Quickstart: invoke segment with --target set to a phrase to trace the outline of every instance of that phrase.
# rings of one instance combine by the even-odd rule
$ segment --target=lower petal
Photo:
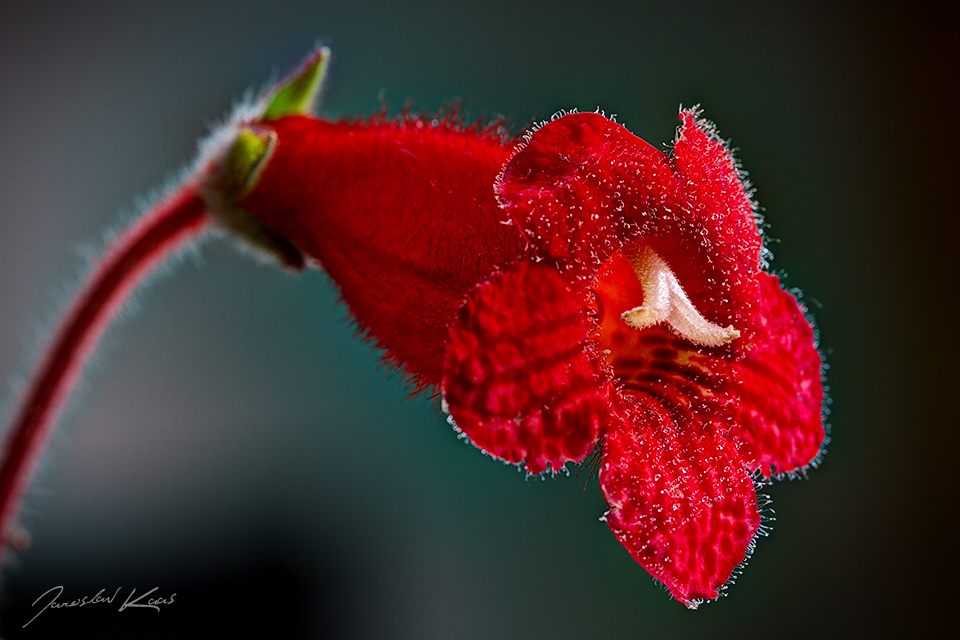
[[[445,406],[460,429],[478,446],[493,456],[511,463],[525,462],[528,471],[539,474],[549,465],[556,470],[568,461],[579,462],[595,448],[599,433],[606,429],[610,414],[610,387],[588,345],[588,322],[582,297],[574,293],[551,266],[523,262],[472,292],[450,331],[443,380]]]
[[[777,277],[764,273],[760,275],[759,327],[752,346],[743,360],[734,365],[734,388],[739,400],[736,419],[737,425],[730,436],[750,470],[760,470],[767,478],[773,473],[790,472],[809,465],[820,453],[825,437],[822,416],[823,393],[820,355],[816,348],[812,329],[793,295],[782,290]]]
[[[639,395],[628,399],[631,418],[605,435],[600,481],[610,509],[606,516],[607,523],[619,541],[652,576],[663,583],[677,600],[693,609],[704,600],[715,599],[734,571],[745,559],[760,525],[755,488],[734,448],[697,424],[678,424],[667,410],[650,396]]]

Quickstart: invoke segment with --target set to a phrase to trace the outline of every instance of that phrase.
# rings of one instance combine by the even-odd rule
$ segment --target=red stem
[[[118,239],[95,269],[85,285],[79,292],[41,361],[38,371],[31,379],[6,437],[0,472],[0,556],[13,533],[12,523],[34,468],[61,411],[80,376],[84,364],[111,320],[131,293],[152,270],[188,241],[196,237],[210,221],[205,205],[194,187],[187,186],[161,201]]]

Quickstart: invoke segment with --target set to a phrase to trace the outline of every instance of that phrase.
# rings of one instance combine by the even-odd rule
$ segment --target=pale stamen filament
[[[705,346],[720,346],[740,337],[740,332],[731,325],[724,328],[704,318],[689,299],[676,277],[664,260],[647,245],[628,257],[643,288],[644,304],[623,313],[620,317],[632,328],[643,329],[665,322],[678,335],[697,344]]]

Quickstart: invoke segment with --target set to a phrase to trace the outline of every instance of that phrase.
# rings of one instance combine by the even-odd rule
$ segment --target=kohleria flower
[[[731,157],[710,126],[685,110],[671,156],[665,155],[598,114],[569,114],[538,129],[507,165],[496,187],[502,207],[530,243],[535,260],[522,260],[472,292],[451,331],[443,383],[446,401],[457,424],[479,445],[502,459],[525,463],[532,473],[582,459],[602,437],[601,487],[611,509],[605,517],[612,531],[638,562],[689,607],[715,597],[748,552],[761,525],[751,471],[766,476],[804,468],[818,457],[823,440],[821,364],[810,326],[795,298],[781,289],[777,278],[760,270],[761,241],[750,200]]]
[[[660,152],[599,114],[569,114],[535,130],[501,171],[505,156],[499,141],[444,122],[365,122],[352,125],[289,117],[269,125],[278,142],[254,189],[236,205],[318,261],[337,280],[358,324],[423,385],[438,385],[453,421],[480,449],[535,473],[584,460],[602,440],[601,486],[611,508],[606,517],[611,530],[637,560],[688,607],[714,597],[746,556],[761,525],[751,471],[766,476],[802,469],[817,458],[823,441],[821,367],[811,328],[796,300],[760,269],[762,244],[750,199],[734,162],[710,126],[685,110],[672,156]]]
[[[5,530],[29,469],[20,464],[39,446],[81,363],[120,298],[146,269],[213,219],[293,269],[317,263],[335,280],[359,327],[422,388],[437,389],[456,426],[487,453],[537,474],[582,461],[600,446],[600,483],[609,505],[606,523],[634,558],[688,607],[715,597],[748,553],[761,526],[753,477],[800,471],[817,459],[823,442],[821,366],[812,331],[796,299],[760,268],[762,244],[750,198],[732,158],[709,125],[686,110],[671,156],[657,150],[599,114],[568,114],[542,126],[517,145],[498,126],[464,126],[456,116],[328,121],[309,116],[327,57],[321,50],[294,76],[216,134],[180,191],[160,203],[111,253],[80,300],[27,398],[8,442],[5,465],[0,471],[0,516]]]

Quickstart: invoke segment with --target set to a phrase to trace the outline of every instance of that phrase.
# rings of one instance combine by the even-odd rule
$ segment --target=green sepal
[[[277,135],[274,131],[265,129],[242,128],[238,133],[235,141],[229,152],[224,166],[223,181],[225,192],[236,199],[243,197],[253,188],[271,156],[277,143]]]
[[[268,121],[275,120],[288,115],[306,115],[312,113],[316,105],[330,55],[330,50],[326,47],[319,47],[301,66],[295,73],[285,80],[270,100],[261,117],[261,121]]]

